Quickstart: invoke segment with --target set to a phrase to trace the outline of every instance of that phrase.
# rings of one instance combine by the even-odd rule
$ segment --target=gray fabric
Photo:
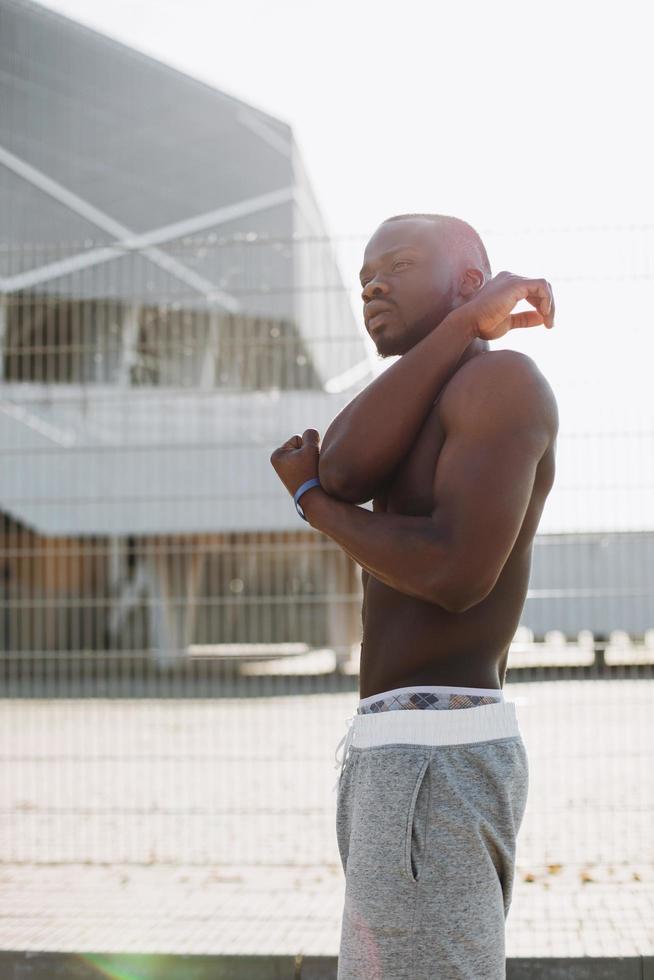
[[[516,838],[527,805],[528,765],[525,744],[519,736],[454,745],[386,744],[350,749],[338,788],[336,823],[337,840],[346,880],[337,980],[505,980],[505,922],[510,906],[514,881]]]

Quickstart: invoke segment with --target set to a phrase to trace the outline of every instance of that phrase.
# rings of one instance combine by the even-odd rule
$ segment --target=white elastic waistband
[[[456,710],[439,711],[425,710],[401,710],[355,715],[353,720],[352,743],[357,747],[363,748],[392,743],[402,743],[434,745],[463,744],[520,735],[514,702],[503,702]]]
[[[412,686],[396,688],[378,693],[359,700],[359,705],[364,705],[374,701],[388,698],[393,695],[407,693],[433,692],[452,693],[470,695],[493,696],[499,700],[504,700],[504,692],[502,688],[494,689],[473,688],[457,686],[427,685],[418,684]]]
[[[450,745],[480,742],[509,737],[521,736],[514,701],[503,701],[471,708],[443,710],[410,709],[386,711],[369,714],[356,714],[347,719],[348,729],[336,749],[336,768],[340,767],[339,778],[333,789],[337,788],[350,747],[365,748],[388,744]],[[344,743],[342,758],[338,761],[338,751]]]

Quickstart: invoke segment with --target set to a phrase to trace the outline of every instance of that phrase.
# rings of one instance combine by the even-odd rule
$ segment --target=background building
[[[5,651],[153,651],[161,663],[185,656],[189,645],[304,643],[332,648],[345,659],[360,640],[360,573],[339,548],[301,523],[268,462],[271,450],[290,435],[311,425],[323,433],[334,416],[372,376],[375,352],[353,313],[330,240],[289,127],[266,113],[27,0],[0,0],[0,456],[0,633]],[[640,488],[648,464],[646,439],[574,440],[559,439],[556,487],[547,504],[541,530],[534,547],[531,584],[521,623],[539,639],[556,628],[572,638],[582,629],[603,637],[618,629],[642,638],[654,625],[654,525]],[[624,508],[625,491],[611,482],[616,471],[634,482],[633,507]]]
[[[0,10],[0,212],[3,216],[0,249],[0,419],[3,623],[5,650],[152,649],[163,662],[195,644],[302,640],[349,650],[357,629],[355,566],[337,548],[326,546],[300,520],[268,462],[271,450],[292,433],[312,425],[322,431],[372,369],[363,331],[355,322],[328,236],[289,127],[281,121],[82,26],[28,1],[2,0]]]

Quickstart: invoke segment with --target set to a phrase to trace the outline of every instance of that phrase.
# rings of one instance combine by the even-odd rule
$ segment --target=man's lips
[[[364,318],[368,328],[372,329],[378,319],[381,323],[381,317],[393,311],[391,306],[372,302],[366,309],[364,313]]]
[[[367,325],[369,330],[373,331],[383,324],[385,318],[390,311],[383,311],[378,314],[370,318]]]

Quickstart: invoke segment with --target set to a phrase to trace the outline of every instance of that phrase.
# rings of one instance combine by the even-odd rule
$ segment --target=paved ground
[[[214,700],[4,700],[0,714],[0,949],[202,953],[278,953],[333,954],[337,953],[344,884],[335,836],[334,750],[357,703],[356,693],[318,693],[299,696]],[[652,738],[654,680],[594,680],[506,684],[504,695],[515,703],[530,762],[530,794],[518,844],[516,885],[507,927],[507,956],[625,956],[654,954],[654,742]]]

